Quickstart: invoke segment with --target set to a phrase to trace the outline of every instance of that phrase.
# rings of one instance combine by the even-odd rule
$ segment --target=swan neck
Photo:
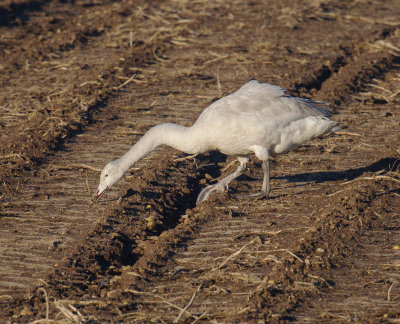
[[[120,163],[121,167],[125,172],[136,163],[158,147],[159,146],[164,144],[172,147],[187,153],[193,153],[193,144],[195,140],[191,134],[190,127],[186,127],[170,123],[162,124],[153,127],[126,153],[120,158]]]

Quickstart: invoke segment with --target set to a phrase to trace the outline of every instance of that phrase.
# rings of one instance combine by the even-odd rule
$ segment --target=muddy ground
[[[97,1],[9,0],[0,3],[0,321],[10,323],[222,322],[331,322],[400,323],[400,169],[399,165],[400,145],[400,1],[235,1]],[[334,114],[332,118],[348,126],[344,133],[313,140],[288,154],[272,159],[272,195],[265,200],[238,199],[238,193],[257,191],[262,181],[261,163],[253,158],[246,172],[229,189],[197,207],[194,201],[203,187],[235,169],[235,165],[223,170],[234,159],[215,152],[187,158],[180,152],[163,146],[133,168],[126,177],[96,204],[90,202],[103,164],[123,153],[152,126],[163,122],[177,122],[188,127],[214,99],[231,93],[252,78],[282,86],[292,94],[329,102]]]

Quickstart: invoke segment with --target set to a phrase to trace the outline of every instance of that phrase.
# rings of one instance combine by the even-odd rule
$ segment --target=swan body
[[[222,191],[228,188],[229,182],[236,178],[244,171],[250,155],[254,153],[263,163],[264,178],[261,193],[255,196],[265,196],[269,194],[269,159],[270,155],[285,153],[311,139],[340,129],[339,123],[329,119],[330,111],[321,102],[290,96],[280,87],[252,80],[244,85],[234,93],[218,100],[205,109],[194,124],[190,128],[170,123],[161,124],[153,127],[126,153],[122,157],[107,164],[101,172],[100,183],[94,198],[96,200],[115,183],[120,180],[128,169],[160,145],[168,145],[189,154],[197,154],[217,150],[228,155],[235,155],[238,159],[240,165],[234,173],[222,179],[216,184],[204,188],[199,195],[197,203],[204,201],[215,191]]]

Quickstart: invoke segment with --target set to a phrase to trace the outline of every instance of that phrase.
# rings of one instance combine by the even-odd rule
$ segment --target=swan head
[[[99,198],[117,182],[122,178],[125,172],[124,171],[121,167],[118,159],[113,161],[109,162],[103,169],[100,176],[100,182],[98,187],[96,193],[93,198],[93,201],[97,202]]]

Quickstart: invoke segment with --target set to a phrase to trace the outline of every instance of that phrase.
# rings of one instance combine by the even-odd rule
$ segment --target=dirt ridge
[[[277,265],[273,272],[266,276],[263,283],[251,294],[250,302],[254,304],[258,311],[252,315],[263,314],[265,320],[273,319],[278,321],[295,319],[291,315],[299,306],[303,300],[319,294],[320,290],[328,290],[336,283],[328,277],[315,277],[312,273],[339,267],[347,257],[357,251],[356,245],[367,230],[371,228],[376,216],[368,209],[374,199],[381,197],[378,193],[387,187],[383,184],[376,186],[367,181],[356,188],[351,188],[333,197],[334,202],[328,202],[329,209],[322,209],[312,229],[306,237],[302,237],[297,246],[292,252],[297,256]],[[379,175],[398,170],[400,161],[396,159],[390,159],[385,162],[379,164],[381,169]],[[294,282],[308,283],[310,287],[302,289],[293,288]],[[357,204],[351,203],[355,200],[349,200],[349,196],[356,197]],[[271,317],[273,313],[280,314],[278,318]],[[268,308],[270,311],[266,313],[261,310]],[[384,195],[391,193],[384,190]],[[331,209],[335,205],[340,207]],[[278,294],[282,298],[275,298]]]
[[[381,228],[380,243],[389,231],[374,218],[374,212],[391,214],[379,208],[385,199],[396,207],[398,171],[396,165],[397,89],[395,85],[398,69],[398,27],[388,28],[390,10],[384,4],[372,14],[362,3],[308,3],[302,8],[287,0],[284,8],[273,5],[267,13],[262,3],[193,3],[159,2],[142,7],[139,3],[123,14],[132,2],[95,4],[92,9],[103,16],[111,12],[110,26],[91,23],[66,32],[78,41],[77,47],[64,48],[66,56],[88,53],[90,59],[105,57],[94,52],[98,47],[112,58],[107,65],[94,69],[102,77],[72,92],[85,102],[74,102],[80,113],[65,110],[64,125],[43,142],[40,136],[49,127],[41,116],[31,120],[35,148],[22,155],[25,133],[13,151],[4,148],[3,155],[14,154],[3,163],[10,168],[0,176],[21,191],[1,189],[0,212],[13,228],[17,228],[10,216],[23,220],[45,221],[54,207],[61,223],[70,217],[86,217],[81,234],[58,235],[58,225],[53,227],[52,244],[57,256],[65,245],[64,257],[30,296],[14,295],[0,299],[1,315],[23,323],[44,318],[48,300],[51,319],[71,308],[69,320],[93,321],[168,320],[276,321],[297,318],[311,320],[321,318],[317,311],[301,306],[320,297],[338,296],[342,293],[333,277],[354,253],[364,248],[369,225]],[[99,169],[112,156],[122,153],[154,123],[177,121],[187,126],[209,102],[236,89],[251,77],[277,84],[306,95],[335,103],[338,112],[334,118],[349,125],[348,134],[320,139],[273,161],[273,192],[269,200],[258,202],[236,200],[236,193],[257,190],[261,168],[257,161],[250,162],[250,170],[225,193],[215,196],[205,205],[194,207],[195,198],[201,187],[221,176],[220,169],[231,160],[219,155],[210,154],[178,162],[178,152],[163,150],[156,152],[157,159],[127,175],[128,182],[122,182],[101,205],[87,206],[85,200],[98,181],[97,175],[82,167],[69,167],[64,160],[79,150],[77,165],[83,161]],[[397,286],[392,286],[392,302],[380,304],[390,309],[397,301]],[[51,111],[45,117],[56,124],[57,111]],[[97,42],[106,40],[115,46],[110,51]],[[74,72],[76,85],[87,82]],[[68,98],[61,96],[59,105],[69,104]],[[31,216],[34,205],[42,217]],[[53,181],[53,187],[40,184],[44,180]],[[28,182],[17,182],[23,176],[32,177]],[[379,309],[369,319],[380,319]],[[395,321],[398,313],[386,312]],[[137,21],[128,20],[129,14],[135,15]],[[218,20],[209,12],[220,12]],[[6,139],[17,142],[11,133]],[[254,16],[254,23],[247,20],[248,15]],[[72,210],[62,212],[67,203]],[[144,32],[132,30],[132,24]],[[389,227],[396,232],[395,221]],[[77,221],[68,231],[76,230]],[[131,36],[133,48],[127,47]]]
[[[29,13],[31,12],[40,11],[47,1],[31,0],[33,1],[21,1],[17,3],[13,1],[7,1],[0,6],[0,26],[6,26],[10,27],[18,24],[23,23],[29,19]]]
[[[334,61],[328,66],[324,65],[314,73],[315,77],[295,84],[296,93],[304,95],[306,93],[316,93],[317,97],[325,100],[335,105],[339,105],[352,93],[359,92],[363,90],[373,79],[381,76],[393,68],[393,66],[399,63],[398,53],[394,52],[383,52],[379,53],[370,50],[373,45],[382,43],[382,46],[387,46],[398,41],[399,35],[399,29],[395,28],[391,29],[379,34],[379,37],[375,37],[359,45],[354,46],[352,49],[345,48],[343,55],[338,55]]]

